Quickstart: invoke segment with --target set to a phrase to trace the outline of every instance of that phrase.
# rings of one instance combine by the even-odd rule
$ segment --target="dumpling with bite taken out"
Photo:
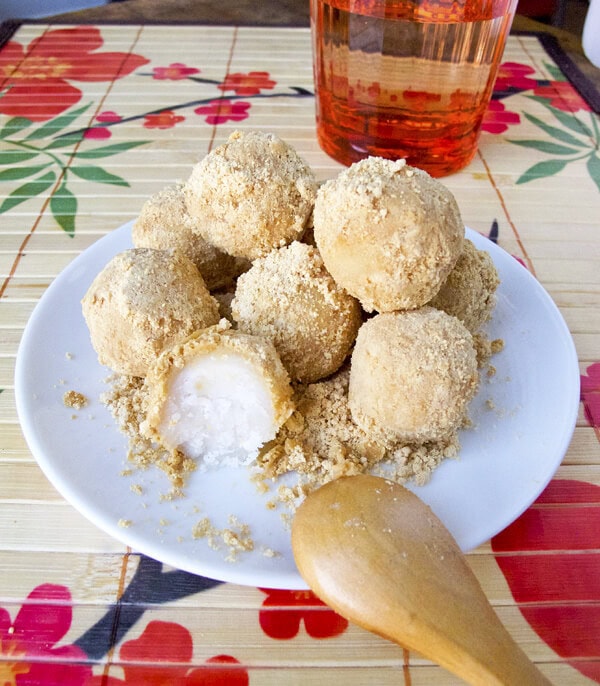
[[[216,326],[198,332],[163,353],[149,372],[145,382],[148,392],[147,420],[141,426],[143,434],[172,451],[180,451],[204,466],[250,464],[256,457],[261,447],[276,436],[278,430],[293,412],[292,391],[289,378],[271,342],[263,338],[246,334],[231,329],[225,319]]]

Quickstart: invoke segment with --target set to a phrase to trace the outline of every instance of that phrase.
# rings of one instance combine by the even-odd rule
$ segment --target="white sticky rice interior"
[[[265,442],[273,439],[277,431],[272,398],[265,380],[255,366],[241,356],[233,355],[206,355],[185,365],[183,369],[172,374],[159,430],[166,446],[177,447],[190,457],[198,460],[199,465],[222,464],[248,464],[257,456],[259,449]]]

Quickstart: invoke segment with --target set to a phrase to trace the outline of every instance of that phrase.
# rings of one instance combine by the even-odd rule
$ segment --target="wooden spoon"
[[[347,619],[434,661],[472,685],[534,686],[550,684],[521,650],[500,622],[453,537],[428,506],[406,488],[382,478],[362,475],[337,479],[311,493],[297,511],[292,526],[292,547],[298,570],[316,595]]]

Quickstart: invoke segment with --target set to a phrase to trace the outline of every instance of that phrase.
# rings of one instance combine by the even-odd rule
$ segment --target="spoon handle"
[[[425,629],[421,635],[419,650],[427,657],[431,658],[472,686],[551,686],[551,682],[547,679],[516,643],[497,618],[490,618],[489,632],[487,636],[473,636],[468,647],[445,642],[445,637],[434,637],[432,645],[428,648],[423,645]],[[403,636],[397,638],[389,636],[396,642],[402,645]]]
[[[355,593],[353,598],[340,598],[339,588],[332,594],[327,575],[321,570],[318,581],[314,576],[309,580],[313,591],[341,615],[356,624],[436,662],[472,686],[552,686],[550,682],[529,659],[502,624],[469,568],[461,569],[460,586],[468,588],[468,598],[463,598],[468,604],[461,606],[448,593],[447,581],[443,582],[444,604],[440,595],[436,601],[437,616],[427,615],[427,610],[408,586],[405,573],[396,585],[386,573],[383,585],[379,576],[370,576],[367,602],[371,605],[367,611],[361,590]],[[427,571],[423,568],[418,574],[429,598],[439,596],[438,589],[428,586]],[[398,590],[390,590],[391,585],[396,586]],[[407,600],[406,592],[413,597]]]

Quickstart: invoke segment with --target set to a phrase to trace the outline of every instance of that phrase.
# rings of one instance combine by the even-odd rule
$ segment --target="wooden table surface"
[[[208,0],[171,0],[164,2],[157,0],[127,0],[123,2],[114,2],[98,7],[58,15],[54,18],[58,21],[69,21],[86,22],[109,21],[123,23],[168,23],[186,24],[198,22],[213,25],[225,25],[230,24],[243,25],[286,26],[309,26],[309,3],[292,0],[281,0],[257,3],[244,0],[217,4]]]
[[[159,563],[99,528],[57,490],[41,470],[23,436],[16,408],[14,372],[19,343],[33,310],[50,284],[79,254],[133,218],[151,195],[189,174],[192,166],[236,129],[273,131],[296,147],[322,180],[336,175],[342,168],[320,150],[315,137],[309,31],[294,2],[281,3],[266,16],[262,27],[230,5],[221,6],[222,25],[154,25],[131,13],[126,23],[103,23],[143,7],[161,7],[147,0],[131,0],[77,15],[86,23],[25,22],[0,52],[0,221],[0,680],[10,685],[237,684],[453,685],[461,682],[428,661],[353,626],[318,602],[311,593],[219,582]],[[547,50],[536,35],[512,35],[476,158],[466,169],[443,180],[456,197],[466,225],[497,243],[541,283],[563,315],[576,347],[582,394],[574,433],[556,474],[538,499],[508,527],[469,552],[468,561],[505,626],[554,684],[572,686],[600,683],[600,201],[599,118],[561,71],[562,54]],[[86,382],[77,335],[81,323],[75,316],[71,349],[68,330],[41,342],[49,363],[66,365],[66,375],[39,389],[58,418],[56,442],[75,452],[63,425],[93,423],[92,409],[67,410],[62,403],[63,390]],[[543,441],[549,427],[541,416],[529,426],[526,434],[539,437],[539,456],[554,449]],[[97,456],[118,476],[126,457],[112,452]],[[495,421],[500,425],[523,409],[496,408]],[[119,502],[110,503],[115,525],[121,518]],[[141,511],[151,498],[134,493]],[[168,516],[158,536],[169,537]],[[577,79],[577,86],[593,93],[593,86]],[[197,540],[200,558],[207,541]],[[550,378],[561,370],[543,368]],[[80,459],[91,459],[87,447]],[[133,535],[139,522],[129,522]]]

